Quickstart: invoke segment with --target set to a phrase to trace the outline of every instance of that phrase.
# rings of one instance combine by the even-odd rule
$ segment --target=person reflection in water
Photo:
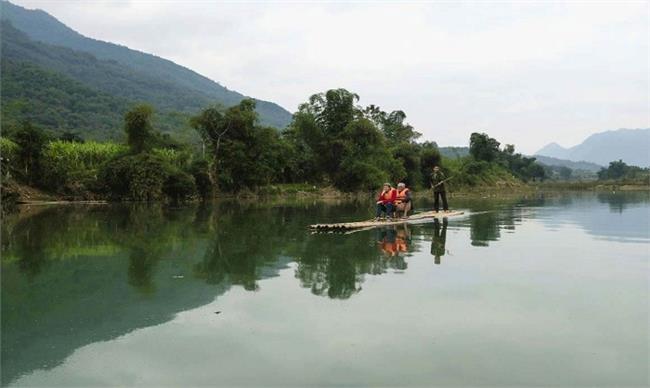
[[[442,228],[438,219],[434,219],[434,232],[432,240],[431,249],[431,254],[435,257],[434,262],[438,266],[441,262],[441,257],[445,255],[446,250],[445,246],[446,242],[446,233],[448,221],[445,217],[442,222]]]
[[[387,256],[392,257],[397,255],[398,251],[397,245],[396,230],[393,228],[389,228],[380,230],[380,234],[378,239],[378,243],[383,253]]]
[[[399,270],[404,270],[407,268],[407,264],[404,258],[408,252],[411,239],[409,230],[405,224],[402,228],[397,226],[383,229],[379,231],[377,243],[384,255],[384,265],[391,268]]]
[[[392,257],[407,253],[410,241],[410,232],[407,226],[405,225],[401,227],[382,229],[379,236],[378,241],[379,246],[386,256]]]

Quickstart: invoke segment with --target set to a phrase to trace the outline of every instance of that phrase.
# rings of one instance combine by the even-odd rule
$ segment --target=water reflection
[[[650,214],[649,210],[650,198],[650,192],[610,192],[594,194],[586,193],[559,196],[545,199],[544,208],[537,216],[544,224],[553,229],[559,229],[566,225],[576,225],[589,234],[599,239],[621,242],[631,242],[648,241],[650,237]]]
[[[646,192],[606,192],[597,194],[598,202],[608,205],[611,212],[621,213],[625,210],[631,208],[637,208],[641,205],[646,204],[650,201],[650,193]]]
[[[431,248],[431,253],[434,257],[434,264],[438,265],[441,264],[441,257],[445,255],[446,251],[446,238],[448,223],[448,219],[444,218],[442,222],[442,227],[440,222],[437,218],[434,222],[434,232],[432,237]]]
[[[608,238],[648,238],[648,195],[614,196],[606,194],[584,198],[567,197],[522,199],[506,201],[458,201],[458,206],[468,209],[468,217],[420,225],[398,225],[346,235],[310,235],[305,228],[310,223],[335,220],[342,215],[350,219],[366,219],[366,210],[353,203],[329,204],[314,202],[285,205],[227,202],[177,209],[138,205],[32,208],[4,218],[2,224],[2,385],[7,384],[22,375],[39,368],[51,368],[59,364],[76,349],[91,343],[112,339],[134,330],[167,322],[179,312],[205,305],[235,286],[251,291],[263,291],[262,280],[277,276],[282,269],[292,268],[296,286],[316,296],[344,300],[361,292],[367,276],[407,271],[413,254],[429,248],[435,264],[441,264],[450,243],[487,247],[531,218],[558,228],[568,222],[578,224],[588,233],[607,234]],[[457,230],[466,230],[449,241],[447,231],[450,224]],[[612,210],[622,218],[611,219]],[[426,209],[427,203],[420,203],[419,208]]]

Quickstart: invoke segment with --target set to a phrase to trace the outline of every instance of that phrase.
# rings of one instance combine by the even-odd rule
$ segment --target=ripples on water
[[[362,202],[299,202],[286,205],[226,202],[173,209],[139,205],[36,207],[2,219],[2,385],[227,385],[643,385],[648,383],[648,272],[650,197],[647,193],[566,195],[515,200],[455,200],[453,206],[467,210],[464,217],[441,222],[376,229],[347,234],[309,234],[306,224],[367,218],[371,210]],[[420,201],[418,209],[430,208],[429,202]]]

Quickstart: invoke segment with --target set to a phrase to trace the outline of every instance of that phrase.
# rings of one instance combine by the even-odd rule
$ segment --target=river
[[[514,199],[451,199],[452,208],[466,210],[466,215],[441,222],[367,230],[349,234],[310,234],[307,224],[369,218],[370,206],[358,201],[221,202],[175,208],[152,205],[56,206],[26,208],[2,219],[2,386],[479,386],[644,386],[648,384],[649,347],[648,266],[650,258],[650,193],[567,193]],[[417,210],[431,208],[430,201],[417,201]]]

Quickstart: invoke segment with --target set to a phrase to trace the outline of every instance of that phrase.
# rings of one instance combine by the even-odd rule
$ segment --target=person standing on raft
[[[446,213],[449,211],[446,195],[446,191],[445,182],[447,179],[445,175],[438,166],[433,166],[433,172],[431,175],[431,187],[434,193],[434,207],[436,212],[439,212],[439,199],[443,200],[442,201],[443,209]]]
[[[376,221],[380,220],[382,213],[385,212],[387,220],[390,221],[393,215],[394,208],[394,204],[396,199],[397,193],[395,189],[391,187],[390,183],[384,183],[383,188],[377,199],[376,206]]]

